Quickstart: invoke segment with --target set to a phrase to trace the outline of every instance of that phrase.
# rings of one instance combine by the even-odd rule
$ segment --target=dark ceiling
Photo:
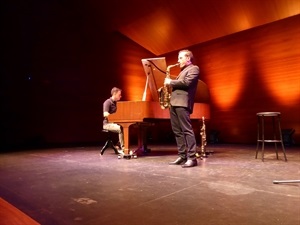
[[[124,1],[116,0],[110,0],[103,3],[99,1],[89,0],[88,5],[98,16],[96,18],[108,30],[118,31],[138,44],[156,55],[160,55],[228,35],[296,15],[300,13],[300,0],[156,0],[148,1],[128,0]]]

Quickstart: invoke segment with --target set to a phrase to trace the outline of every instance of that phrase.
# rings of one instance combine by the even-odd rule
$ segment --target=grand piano
[[[143,145],[144,135],[142,127],[151,119],[151,121],[155,121],[155,119],[169,119],[170,117],[168,109],[162,109],[159,103],[159,94],[157,90],[163,85],[166,74],[166,69],[167,67],[165,57],[160,57],[158,58],[149,58],[141,60],[146,76],[146,83],[144,93],[141,101],[119,101],[117,104],[117,112],[109,116],[109,121],[120,124],[123,128],[124,136],[125,154],[130,154],[130,138],[129,127],[134,124],[139,127],[138,138],[138,149],[146,147]],[[210,107],[209,103],[210,99],[209,91],[207,86],[202,80],[198,80],[197,92],[195,97],[195,101],[193,113],[190,118],[193,120],[201,120],[210,118]],[[151,100],[146,96],[148,87],[150,88]],[[175,79],[176,76],[171,75],[171,78]]]

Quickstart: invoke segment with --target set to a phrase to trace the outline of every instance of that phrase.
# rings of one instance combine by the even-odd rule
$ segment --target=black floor
[[[279,160],[277,160],[273,146],[266,149],[264,163],[259,152],[259,159],[254,159],[256,146],[234,145],[219,145],[207,146],[207,150],[214,153],[202,160],[198,158],[199,166],[191,168],[184,168],[167,164],[177,158],[175,146],[149,146],[152,151],[146,155],[141,154],[135,159],[118,159],[113,150],[109,149],[101,156],[99,154],[101,146],[95,147],[62,148],[25,151],[6,153],[0,154],[0,196],[7,201],[43,225],[141,225],[282,225],[300,225],[300,183],[284,183],[274,184],[273,180],[300,180],[300,147],[294,147],[286,148],[288,162],[284,161],[283,154],[279,150]]]

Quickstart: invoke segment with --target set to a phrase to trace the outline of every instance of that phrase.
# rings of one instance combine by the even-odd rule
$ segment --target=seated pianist
[[[103,123],[103,129],[111,132],[118,133],[119,139],[119,143],[120,145],[118,150],[117,148],[117,150],[119,154],[123,154],[124,152],[124,141],[123,128],[121,125],[109,121],[109,116],[112,114],[117,112],[117,102],[122,98],[121,94],[122,90],[120,88],[114,87],[113,87],[111,91],[111,97],[106,100],[103,104],[103,118],[104,116]],[[101,151],[101,154],[103,154],[103,151]]]

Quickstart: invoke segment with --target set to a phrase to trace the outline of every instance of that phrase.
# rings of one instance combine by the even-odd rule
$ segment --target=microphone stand
[[[273,180],[273,184],[286,183],[300,183],[300,180]]]

